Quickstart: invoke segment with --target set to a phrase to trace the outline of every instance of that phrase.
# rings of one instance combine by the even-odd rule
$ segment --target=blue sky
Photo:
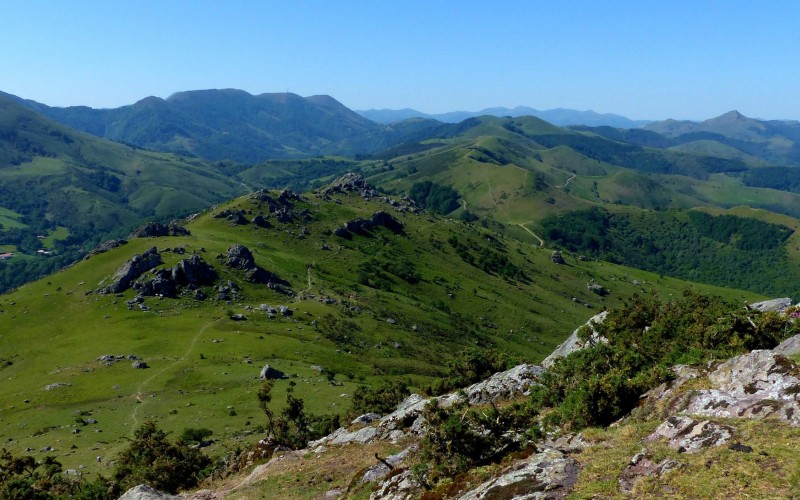
[[[411,107],[428,113],[523,105],[541,109],[561,107],[619,113],[636,119],[704,119],[735,109],[752,117],[800,119],[800,2],[792,1],[545,1],[314,1],[289,0],[279,1],[76,1],[6,0],[0,24],[0,90],[55,106],[80,105],[115,108],[151,95],[166,97],[177,91],[212,88],[240,88],[252,93],[289,91],[302,95],[329,94],[353,109]]]

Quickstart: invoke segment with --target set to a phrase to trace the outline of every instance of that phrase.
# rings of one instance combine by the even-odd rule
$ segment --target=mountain
[[[100,137],[149,149],[196,156],[215,161],[226,159],[247,163],[255,163],[269,159],[304,157],[332,154],[349,156],[368,153],[414,138],[418,138],[419,134],[437,127],[440,123],[430,120],[414,120],[389,126],[379,125],[353,112],[329,96],[302,97],[289,93],[267,93],[254,96],[240,89],[181,91],[166,99],[148,97],[132,105],[111,109],[93,109],[85,107],[56,108],[18,98],[24,105],[63,124]]]
[[[577,326],[604,308],[620,305],[633,294],[654,291],[664,296],[678,295],[685,286],[741,302],[759,298],[752,293],[694,284],[612,264],[564,256],[565,264],[554,263],[551,250],[521,242],[503,225],[486,221],[486,225],[458,222],[421,211],[404,199],[377,194],[357,176],[349,175],[334,184],[302,196],[286,191],[259,192],[223,203],[192,218],[179,236],[139,237],[0,297],[0,371],[12,385],[0,394],[0,438],[14,455],[50,447],[65,467],[108,474],[108,466],[144,421],[157,420],[160,427],[178,434],[186,427],[212,429],[214,442],[205,451],[218,455],[239,447],[249,447],[264,436],[265,416],[255,395],[262,383],[258,375],[266,363],[290,378],[275,380],[274,397],[282,400],[293,381],[295,397],[304,398],[307,413],[341,414],[347,411],[355,391],[402,379],[418,389],[435,381],[462,350],[491,348],[514,359],[541,360]],[[603,295],[589,285],[604,286]]]
[[[668,120],[649,124],[643,128],[670,139],[672,146],[685,148],[701,141],[713,141],[730,148],[734,148],[744,154],[774,163],[800,165],[800,122],[783,120],[759,120],[747,117],[736,111],[731,111],[718,117],[700,122]]]
[[[146,219],[161,219],[200,210],[244,191],[242,183],[219,173],[210,165],[202,161],[137,149],[72,130],[22,106],[14,99],[0,95],[0,250],[15,253],[14,259],[0,264],[0,290],[19,283],[32,273],[36,276],[66,264],[102,240],[121,233]],[[42,255],[38,250],[51,253]]]
[[[593,111],[581,111],[561,108],[546,110],[539,110],[525,106],[519,106],[514,108],[496,107],[473,112],[465,111],[458,111],[439,114],[428,114],[407,108],[398,110],[382,109],[361,110],[356,112],[373,121],[386,124],[414,117],[432,119],[447,123],[457,123],[470,118],[487,115],[491,116],[504,117],[534,116],[560,126],[575,125],[598,126],[610,126],[620,128],[634,128],[643,126],[651,122],[646,120],[632,120],[616,114],[600,114]]]

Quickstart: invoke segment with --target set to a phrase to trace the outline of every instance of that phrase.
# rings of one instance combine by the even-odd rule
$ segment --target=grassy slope
[[[408,375],[414,384],[422,384],[438,373],[450,355],[473,344],[492,345],[530,361],[539,361],[576,326],[595,313],[603,302],[584,288],[592,278],[613,290],[604,305],[612,306],[642,288],[658,290],[663,295],[675,294],[687,283],[604,263],[571,261],[566,267],[551,264],[548,251],[504,238],[505,255],[532,279],[527,283],[506,281],[501,277],[487,274],[463,262],[446,243],[451,234],[475,246],[476,254],[491,251],[483,228],[427,215],[397,215],[406,225],[406,236],[380,231],[372,238],[357,237],[348,243],[325,232],[357,216],[365,217],[388,205],[346,196],[341,205],[311,197],[305,205],[315,218],[310,223],[282,225],[272,229],[233,225],[205,213],[189,224],[190,237],[134,240],[126,246],[79,263],[69,269],[0,297],[0,353],[14,363],[1,370],[7,382],[0,396],[0,437],[13,452],[53,446],[66,467],[99,467],[93,460],[96,455],[113,456],[138,424],[151,417],[173,432],[188,427],[210,427],[221,441],[211,451],[218,454],[251,424],[264,423],[256,404],[257,374],[265,362],[298,377],[298,392],[312,412],[338,412],[350,406],[346,397],[361,383],[371,383],[387,376]],[[214,258],[236,242],[251,247],[260,266],[278,273],[307,298],[295,301],[261,286],[243,285],[245,298],[232,304],[176,299],[147,299],[151,312],[129,311],[123,302],[133,297],[132,290],[120,297],[90,294],[129,257],[154,245],[159,248],[184,246],[215,265],[224,278],[243,282],[239,274],[224,270]],[[384,261],[411,260],[422,278],[415,286],[390,277],[392,292],[353,285],[359,263],[373,256]],[[311,295],[347,300],[363,311],[349,319],[361,330],[346,329],[358,342],[338,345],[320,336],[313,323],[324,324],[329,314],[339,318],[351,315],[341,305],[318,302]],[[107,367],[94,360],[103,354],[136,354],[152,367],[146,370],[133,370],[127,361]],[[247,309],[262,304],[289,304],[296,310],[293,318],[268,319],[264,313]],[[88,411],[100,422],[72,435],[78,411]],[[737,300],[756,300],[753,294],[704,286],[696,287]],[[311,366],[321,365],[335,370],[343,386],[330,386]],[[225,205],[260,210],[245,197]],[[243,312],[250,320],[236,323],[227,318],[231,312]],[[168,266],[182,257],[163,252]],[[276,402],[287,383],[278,382]],[[594,310],[571,300],[596,303]],[[72,385],[45,390],[52,382]],[[310,233],[300,237],[302,226]]]

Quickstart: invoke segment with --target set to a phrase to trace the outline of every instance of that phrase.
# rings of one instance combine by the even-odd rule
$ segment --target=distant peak
[[[747,120],[750,119],[736,110],[732,110],[719,116],[714,120],[721,121]]]

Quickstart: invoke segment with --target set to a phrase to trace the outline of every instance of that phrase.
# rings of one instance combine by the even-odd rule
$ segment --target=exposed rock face
[[[652,462],[652,457],[647,450],[643,450],[634,456],[626,467],[621,473],[619,479],[620,491],[623,493],[631,493],[639,480],[646,477],[660,477],[673,470],[680,468],[681,464],[674,460],[667,458],[658,463]]]
[[[734,358],[717,365],[711,365],[703,369],[680,367],[673,369],[678,376],[673,382],[658,387],[649,392],[639,411],[660,406],[665,408],[672,414],[682,414],[715,418],[773,418],[794,426],[800,426],[800,403],[797,398],[800,393],[800,367],[790,359],[769,350],[757,350]],[[711,388],[687,391],[682,387],[692,379],[706,375]]]
[[[225,209],[214,215],[214,218],[219,218],[226,219],[230,221],[235,225],[245,225],[251,222],[245,217],[245,213],[243,210]]]
[[[290,284],[273,273],[271,273],[256,265],[252,252],[247,247],[237,244],[230,247],[227,252],[227,258],[224,264],[229,267],[245,271],[245,279],[251,283],[272,285],[272,287],[281,286],[275,289],[279,291],[285,291],[282,287]]]
[[[396,234],[400,234],[404,231],[404,227],[402,223],[386,212],[380,211],[372,215],[370,219],[361,219],[361,218],[346,222],[342,227],[337,228],[333,231],[333,235],[347,239],[351,239],[353,234],[364,236],[370,236],[370,231],[378,227],[384,227]]]
[[[387,476],[390,470],[384,463],[379,463],[367,469],[361,480],[362,483],[375,482]],[[412,445],[411,447],[407,448],[396,454],[387,457],[385,460],[388,464],[395,468],[401,465],[406,458],[414,451],[416,451],[417,447],[416,445]]]
[[[378,194],[376,190],[366,182],[362,175],[352,172],[348,172],[331,183],[329,187],[325,188],[323,193],[328,195],[332,194],[341,193],[345,194],[354,192],[359,194],[365,198],[370,198]]]
[[[282,190],[277,198],[270,196],[267,191],[262,190],[252,194],[250,197],[253,200],[267,205],[268,212],[274,216],[280,223],[286,223],[295,220],[311,220],[311,217],[307,210],[295,210],[293,202],[303,200],[299,195],[289,190]]]
[[[189,230],[175,223],[170,223],[167,225],[155,222],[150,222],[136,229],[130,234],[129,238],[161,237],[168,236],[186,236],[190,235]]]
[[[263,380],[274,379],[284,379],[289,377],[281,371],[274,368],[267,364],[262,369],[260,373],[259,378]]]
[[[178,498],[178,497],[157,491],[149,486],[142,484],[134,487],[125,492],[118,500],[170,500]]]
[[[800,335],[796,335],[785,340],[775,348],[773,349],[773,353],[778,354],[785,356],[794,356],[800,354]]]
[[[676,450],[689,453],[697,452],[704,448],[712,446],[718,446],[726,443],[733,438],[734,431],[732,427],[708,420],[701,422],[687,416],[673,416],[661,424],[646,440],[652,441],[666,437],[668,446]]]
[[[556,359],[566,356],[573,352],[603,341],[597,334],[595,329],[595,325],[601,324],[605,319],[607,315],[607,311],[603,311],[589,319],[586,324],[576,330],[546,358],[542,362],[542,366],[548,368],[553,365]],[[578,331],[584,327],[589,327],[592,331],[592,336],[587,344],[582,343],[579,338]]]
[[[112,278],[112,284],[103,290],[104,293],[120,293],[130,288],[133,282],[143,274],[148,271],[159,265],[163,262],[161,256],[155,247],[154,247],[140,255],[135,255],[118,269]]]
[[[86,260],[92,256],[104,253],[110,250],[124,245],[128,243],[128,241],[124,239],[117,239],[115,240],[110,240],[102,243],[98,246],[89,252],[85,258]]]
[[[561,251],[554,250],[551,255],[551,260],[553,263],[561,265],[562,264],[566,264],[566,263],[565,259],[564,259]]]
[[[218,280],[218,275],[214,268],[203,260],[199,255],[193,255],[188,259],[184,259],[178,262],[171,270],[171,275],[176,284],[183,286],[193,285],[200,286],[206,286],[214,284]]]
[[[138,283],[134,283],[133,288],[142,296],[160,296],[173,298],[177,296],[177,287],[172,275],[171,270],[165,269],[161,269],[154,272],[154,277],[143,282]]]
[[[783,312],[792,305],[792,300],[789,298],[776,298],[778,299],[773,299],[756,303],[749,306],[751,309],[755,309],[761,312]]]
[[[262,215],[257,215],[257,216],[253,218],[252,223],[253,224],[259,227],[266,228],[271,228],[272,226],[268,220]]]
[[[407,500],[419,497],[422,488],[415,478],[411,470],[407,469],[400,473],[392,476],[381,484],[378,490],[370,495],[370,500]]]
[[[557,499],[564,498],[571,490],[577,479],[579,467],[577,462],[572,458],[555,449],[545,449],[529,457],[515,462],[499,476],[488,481],[461,496],[461,500],[499,499],[503,498],[528,499]]]
[[[414,393],[400,403],[395,411],[379,419],[376,427],[366,427],[352,431],[342,427],[330,435],[308,444],[311,448],[323,445],[340,445],[354,442],[364,444],[379,440],[387,440],[394,441],[410,435],[420,436],[424,431],[426,423],[421,414],[426,404],[432,401],[443,407],[449,406],[463,397],[460,392],[465,393],[469,404],[482,404],[507,398],[524,393],[528,388],[537,383],[537,378],[543,370],[540,366],[523,364],[506,371],[495,374],[488,379],[468,387],[462,391],[435,398],[428,399]]]

